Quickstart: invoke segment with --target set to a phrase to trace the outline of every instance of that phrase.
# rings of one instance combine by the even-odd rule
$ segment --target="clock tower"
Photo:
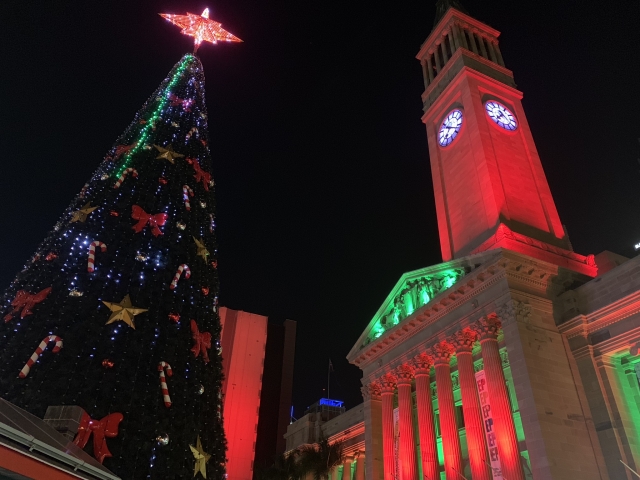
[[[424,113],[422,120],[426,125],[443,261],[495,248],[508,248],[592,276],[597,272],[593,258],[574,253],[557,211],[521,102],[523,95],[516,87],[512,72],[505,66],[498,44],[499,32],[466,14],[456,0],[438,0],[436,25],[416,56],[422,65],[425,89],[422,95]]]

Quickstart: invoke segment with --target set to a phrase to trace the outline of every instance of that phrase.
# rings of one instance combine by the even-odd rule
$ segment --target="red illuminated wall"
[[[222,348],[224,381],[223,386],[224,403],[223,416],[228,448],[227,457],[227,468],[228,480],[252,480],[260,398],[267,332],[267,317],[240,311],[233,311],[221,306],[220,311],[222,326],[221,344]]]
[[[3,445],[0,445],[0,467],[14,473],[22,475],[28,478],[54,480],[65,480],[83,478],[72,474],[65,472],[34,458],[18,452]]]
[[[571,249],[561,223],[521,104],[522,92],[464,66],[423,117],[427,130],[443,259],[448,260],[469,254],[492,235],[500,222],[517,232],[565,249]],[[498,100],[514,113],[519,124],[517,130],[509,132],[497,126],[485,113],[484,104],[488,100]],[[437,140],[439,128],[447,114],[454,108],[462,110],[464,117],[462,127],[457,137],[449,146],[441,148]]]

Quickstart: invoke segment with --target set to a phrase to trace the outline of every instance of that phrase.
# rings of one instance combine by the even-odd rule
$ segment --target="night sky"
[[[156,13],[198,13],[210,6],[211,16],[246,43],[202,46],[199,53],[205,68],[211,145],[217,191],[221,305],[269,316],[274,323],[289,318],[299,322],[293,397],[296,416],[325,393],[329,357],[335,366],[330,393],[351,407],[361,402],[359,370],[346,362],[346,355],[402,273],[441,262],[426,136],[421,120],[422,74],[415,55],[433,27],[434,1],[299,1],[217,0],[213,3],[180,0],[130,0],[45,2],[4,0],[0,6],[2,73],[0,77],[0,150],[1,154],[0,285],[5,288],[45,236],[141,106],[183,54],[192,50],[192,41]],[[614,2],[542,2],[462,0],[471,15],[501,31],[500,44],[507,68],[513,71],[559,213],[576,251],[586,255],[607,249],[630,257],[640,239],[640,33],[640,4],[634,0]]]

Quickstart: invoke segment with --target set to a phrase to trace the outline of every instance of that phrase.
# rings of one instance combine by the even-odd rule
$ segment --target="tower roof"
[[[437,0],[436,5],[436,12],[434,20],[434,28],[442,18],[448,10],[450,8],[454,8],[459,11],[468,14],[467,10],[464,8],[458,0]]]

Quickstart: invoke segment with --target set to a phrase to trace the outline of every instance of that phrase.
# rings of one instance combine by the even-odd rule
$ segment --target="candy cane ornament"
[[[172,377],[172,371],[171,367],[167,362],[161,361],[158,365],[159,377],[165,406],[168,408],[171,406],[171,400],[169,394],[164,371],[166,367],[166,372],[167,376]]]
[[[20,372],[19,378],[25,378],[29,373],[31,368],[45,349],[46,349],[49,343],[55,341],[55,345],[52,351],[54,353],[58,353],[62,347],[63,343],[61,338],[55,335],[50,335],[45,337]]]
[[[187,133],[186,138],[186,140],[189,140],[194,133],[197,135],[198,133],[198,129],[195,127],[194,127]]]
[[[122,184],[126,177],[129,173],[132,173],[132,175],[135,179],[138,175],[138,171],[133,168],[129,167],[129,168],[125,169],[121,176],[119,178],[116,182],[114,186],[114,190],[115,189],[119,188],[121,184]]]
[[[191,273],[189,267],[185,264],[183,264],[179,266],[177,271],[171,283],[170,287],[173,291],[177,286],[178,282],[180,278],[184,271],[184,278],[189,279],[191,275]]]
[[[96,247],[100,247],[102,253],[106,252],[107,248],[106,244],[102,242],[98,241],[94,241],[90,243],[89,252],[88,265],[87,269],[91,274],[95,269],[94,265],[95,261],[95,255]]]
[[[184,185],[183,188],[183,197],[185,205],[187,211],[190,211],[191,207],[190,205],[189,196],[193,197],[194,196],[194,192],[193,191],[188,185]]]

